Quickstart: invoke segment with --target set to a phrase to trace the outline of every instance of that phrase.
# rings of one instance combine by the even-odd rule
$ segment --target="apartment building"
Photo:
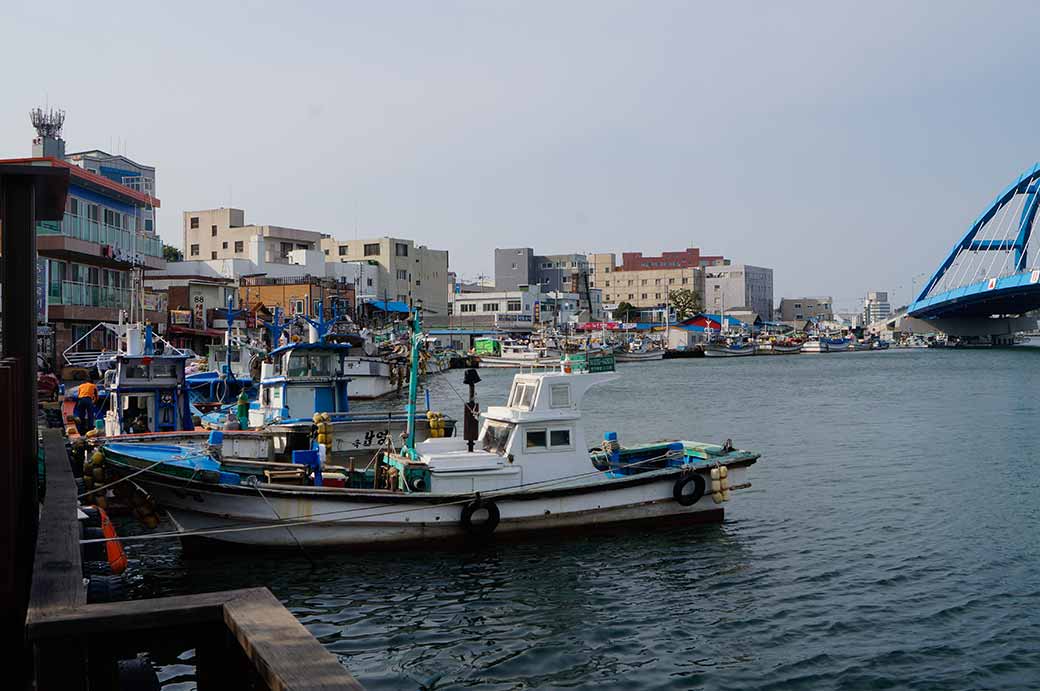
[[[883,291],[876,291],[874,292],[869,292],[864,302],[863,317],[863,323],[867,325],[888,319],[891,315],[892,311],[887,292]]]
[[[387,237],[346,241],[324,235],[320,244],[327,263],[364,261],[373,263],[380,268],[383,293],[375,298],[403,302],[413,307],[420,299],[431,323],[443,323],[448,317],[448,252],[444,250],[435,250],[406,239]]]
[[[244,224],[244,210],[233,208],[220,208],[183,212],[183,242],[185,260],[214,260],[249,259],[256,263],[275,264],[288,264],[290,253],[297,250],[310,251],[319,251],[323,235],[317,232],[271,225]]]
[[[601,292],[605,310],[612,311],[619,303],[626,302],[642,310],[666,308],[669,303],[669,295],[673,290],[688,289],[704,297],[703,270],[696,265],[666,268],[639,268],[627,269],[616,264],[616,255],[612,253],[589,254],[590,274],[590,287]],[[642,265],[630,261],[630,265],[637,267]]]
[[[497,328],[512,331],[529,331],[539,324],[551,318],[551,314],[542,312],[541,305],[544,296],[537,285],[533,286],[520,286],[517,290],[503,291],[497,290],[491,291],[456,292],[451,295],[450,326],[454,328]]]

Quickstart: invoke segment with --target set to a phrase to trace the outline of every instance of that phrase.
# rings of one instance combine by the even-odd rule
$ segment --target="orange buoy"
[[[128,564],[128,560],[121,544],[118,539],[118,536],[114,527],[103,508],[99,506],[98,509],[101,520],[101,526],[104,536],[109,539],[105,542],[106,548],[106,556],[113,573],[117,575],[124,572]]]

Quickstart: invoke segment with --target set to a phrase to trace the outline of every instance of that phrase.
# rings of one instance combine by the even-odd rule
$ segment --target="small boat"
[[[802,342],[792,339],[774,339],[756,342],[755,355],[779,355],[796,354],[801,353],[802,346]]]
[[[704,349],[699,345],[693,346],[670,349],[666,349],[662,359],[677,359],[700,358],[705,357]]]
[[[131,474],[166,509],[184,539],[205,539],[281,548],[350,546],[361,548],[412,543],[431,544],[506,535],[640,523],[722,521],[730,492],[751,486],[745,476],[760,455],[734,448],[728,440],[722,445],[679,440],[621,447],[616,434],[607,432],[601,446],[590,451],[580,408],[589,389],[618,378],[614,372],[588,372],[570,357],[557,370],[515,374],[506,405],[487,408],[478,432],[467,438],[433,438],[420,443],[414,439],[416,364],[410,370],[408,435],[401,450],[388,449],[363,468],[333,465],[322,461],[325,433],[319,422],[315,449],[294,452],[292,464],[245,464],[202,448],[173,445],[110,444],[102,447],[107,467],[117,474]]]
[[[755,346],[753,342],[741,336],[732,336],[720,340],[710,341],[704,344],[705,357],[731,357],[750,356],[755,354]]]
[[[810,336],[801,346],[801,353],[819,353],[848,352],[849,348],[850,340],[842,337],[816,336]]]
[[[658,346],[647,339],[641,339],[627,343],[624,347],[614,349],[613,353],[616,361],[620,363],[627,362],[633,362],[654,361],[663,359],[665,353],[664,349]]]
[[[554,367],[559,365],[559,353],[551,351],[547,346],[536,346],[528,342],[521,342],[510,339],[482,338],[475,341],[475,353],[479,358],[479,365],[483,368],[517,368],[540,367]]]

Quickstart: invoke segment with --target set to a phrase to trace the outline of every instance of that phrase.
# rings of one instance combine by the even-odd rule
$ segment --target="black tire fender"
[[[468,534],[478,537],[486,537],[491,535],[497,527],[500,521],[500,512],[497,506],[493,501],[478,497],[465,505],[462,511],[460,522],[463,528]],[[474,513],[481,509],[488,511],[488,517],[486,521],[474,524],[472,520]]]
[[[702,498],[706,489],[706,482],[704,476],[698,473],[690,473],[677,479],[673,488],[673,497],[681,506],[691,506]],[[694,482],[694,491],[690,494],[686,494],[684,491],[687,485]]]

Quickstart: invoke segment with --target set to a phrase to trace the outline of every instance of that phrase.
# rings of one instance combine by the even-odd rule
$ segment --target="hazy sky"
[[[1036,3],[934,2],[695,3],[641,2],[293,2],[40,3],[8,0],[0,5],[0,63],[4,67],[0,120],[0,156],[28,156],[33,134],[27,111],[46,101],[67,111],[65,135],[69,150],[103,148],[157,167],[161,235],[180,247],[182,210],[231,205],[245,209],[247,221],[319,230],[343,237],[396,235],[450,251],[451,268],[467,278],[492,273],[494,246],[532,246],[538,251],[659,251],[689,246],[775,269],[775,296],[831,294],[839,306],[853,306],[868,290],[887,289],[904,302],[917,273],[932,271],[988,200],[1037,158],[1037,61],[1040,9]]]

